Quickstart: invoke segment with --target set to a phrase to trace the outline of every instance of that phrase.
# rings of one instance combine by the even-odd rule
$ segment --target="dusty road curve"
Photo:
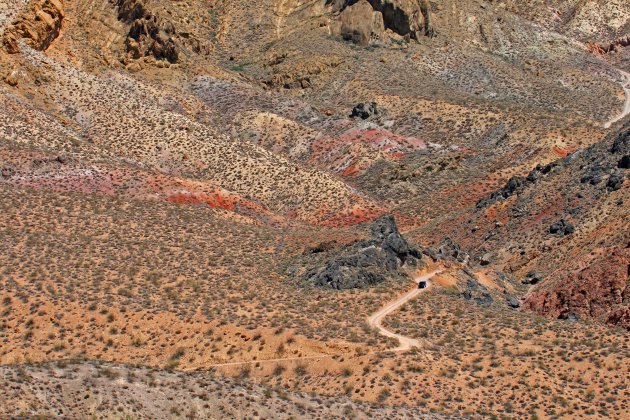
[[[626,99],[623,111],[616,117],[615,117],[604,124],[604,128],[610,128],[612,124],[613,124],[620,120],[630,113],[630,73],[620,70],[618,70],[625,80],[623,83],[623,88],[625,92]]]
[[[368,322],[370,326],[377,328],[382,335],[398,339],[400,346],[390,349],[371,352],[369,354],[388,352],[399,352],[408,350],[414,347],[420,347],[421,343],[415,339],[391,332],[383,327],[381,323],[385,316],[391,313],[421,293],[427,290],[430,286],[429,280],[435,275],[443,271],[437,270],[424,275],[416,276],[414,280],[416,286],[419,281],[423,280],[427,281],[427,287],[424,289],[415,288],[399,298],[395,301],[388,304],[369,317]],[[331,358],[342,354],[320,354],[318,355],[254,360],[217,363],[205,366],[209,368],[214,367],[240,366],[245,365],[267,363],[276,363],[286,361],[309,360],[319,360]]]
[[[429,280],[435,275],[441,272],[443,270],[437,270],[427,274],[415,277],[415,284],[422,280],[427,281],[427,287],[424,289],[415,288],[398,299],[388,304],[372,315],[368,319],[368,324],[372,327],[377,328],[381,334],[388,337],[399,339],[399,346],[389,351],[405,351],[410,349],[413,347],[420,347],[421,343],[418,340],[395,333],[386,329],[382,326],[382,322],[385,317],[429,288],[430,284]]]

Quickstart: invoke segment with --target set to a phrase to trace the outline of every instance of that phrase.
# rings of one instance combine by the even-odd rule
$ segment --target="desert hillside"
[[[129,418],[626,418],[630,408],[630,180],[630,3],[626,0],[167,0],[0,0],[0,371],[0,417]]]

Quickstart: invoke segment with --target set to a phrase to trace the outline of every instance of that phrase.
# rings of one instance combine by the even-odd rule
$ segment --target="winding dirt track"
[[[429,280],[434,276],[443,270],[437,270],[424,275],[416,276],[413,283],[417,285],[419,281],[427,281],[427,287],[424,289],[415,288],[396,300],[386,305],[368,318],[368,322],[370,326],[377,328],[382,335],[398,339],[399,341],[399,346],[391,349],[372,352],[368,354],[391,352],[400,352],[409,350],[414,347],[421,347],[421,342],[415,339],[394,333],[384,328],[381,324],[384,317],[391,313],[423,292],[427,290],[430,286]],[[268,359],[245,361],[227,362],[209,365],[206,367],[218,367],[237,366],[261,363],[270,363],[286,361],[307,360],[316,360],[327,359],[340,355],[326,354],[317,355]]]
[[[381,334],[385,336],[398,339],[399,343],[399,346],[389,351],[406,351],[414,347],[421,347],[421,342],[415,339],[398,334],[388,330],[382,326],[382,322],[385,317],[429,288],[430,284],[429,280],[435,275],[443,270],[437,270],[430,273],[415,277],[415,284],[421,281],[427,281],[427,287],[423,289],[415,288],[398,299],[390,303],[368,318],[369,325],[378,329]]]
[[[616,117],[615,117],[604,124],[604,128],[610,128],[612,124],[613,124],[620,120],[630,113],[630,73],[620,70],[618,70],[625,80],[623,83],[623,88],[625,92],[626,99],[623,111]]]

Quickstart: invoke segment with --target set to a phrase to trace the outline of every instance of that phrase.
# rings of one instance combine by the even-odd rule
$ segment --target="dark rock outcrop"
[[[614,154],[627,153],[630,148],[630,128],[627,123],[624,127],[624,130],[621,131],[614,140],[610,152]]]
[[[549,229],[549,232],[553,234],[558,234],[569,235],[574,233],[575,229],[573,225],[569,222],[563,219],[561,219],[561,220],[552,224]]]
[[[522,284],[530,285],[534,285],[540,283],[544,278],[544,277],[541,272],[534,271],[530,271],[522,281]]]
[[[324,258],[312,261],[306,265],[316,265],[306,271],[301,277],[306,281],[320,287],[327,287],[335,289],[346,289],[366,287],[384,281],[388,275],[396,273],[404,266],[415,266],[421,258],[421,253],[412,247],[408,243],[398,230],[393,216],[387,215],[375,221],[371,228],[371,238],[367,240],[356,241],[341,248],[324,250],[311,255],[313,259],[323,256]]]
[[[546,165],[542,165],[538,164],[526,177],[520,176],[514,176],[510,178],[502,189],[498,191],[492,192],[490,196],[481,200],[477,204],[477,208],[480,209],[485,208],[499,201],[520,193],[530,184],[534,183],[543,176],[548,174],[559,165],[554,162]]]
[[[614,172],[609,178],[606,185],[607,188],[609,192],[616,191],[620,189],[621,189],[625,180],[624,174],[620,172]]]
[[[350,117],[355,118],[357,117],[365,120],[369,118],[374,115],[376,115],[379,113],[378,110],[377,105],[374,101],[370,103],[360,103],[355,106],[352,110]]]

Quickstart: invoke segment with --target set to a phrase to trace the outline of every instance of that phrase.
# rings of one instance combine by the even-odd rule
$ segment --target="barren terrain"
[[[628,1],[484,0],[233,0],[0,0],[0,417],[143,418],[627,418],[630,408],[630,210],[630,5]],[[419,279],[430,280],[429,289],[417,289]]]

